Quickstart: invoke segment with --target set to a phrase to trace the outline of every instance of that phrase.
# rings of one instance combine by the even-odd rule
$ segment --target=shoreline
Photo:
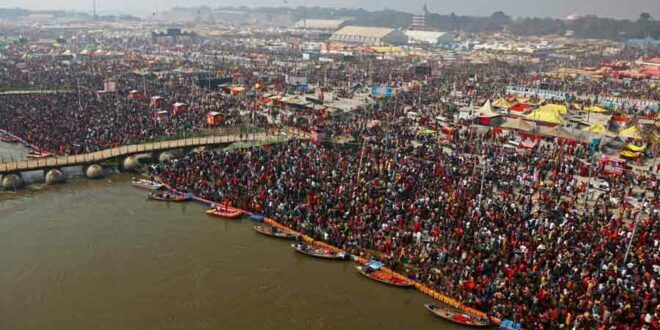
[[[488,317],[491,321],[493,326],[499,325],[502,320],[496,317],[487,315],[486,313],[466,305],[455,299],[445,295],[431,288],[425,284],[419,281],[410,279],[406,276],[390,269],[386,267],[380,267],[381,270],[394,276],[412,283],[416,290],[430,297],[462,312],[484,318]],[[264,217],[263,223],[276,228],[284,232],[298,235],[306,243],[322,248],[328,249],[338,253],[347,253],[352,257],[351,259],[361,265],[367,264],[368,260],[360,256],[351,254],[337,247],[300,233],[270,217]],[[187,194],[192,196],[191,200],[199,202],[210,206],[219,205],[218,203],[205,199],[194,194],[181,191],[166,183],[161,182],[160,178],[155,178],[157,182],[160,182],[169,192],[177,194]],[[229,208],[239,210],[247,215],[253,215],[256,213],[246,210],[230,206]]]

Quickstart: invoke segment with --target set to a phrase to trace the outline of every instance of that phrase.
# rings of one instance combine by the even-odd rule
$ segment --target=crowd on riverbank
[[[366,140],[364,149],[321,145],[298,141],[264,148],[229,152],[206,152],[189,155],[154,168],[152,175],[175,187],[217,201],[225,201],[266,214],[303,233],[358,254],[368,254],[379,258],[389,266],[436,289],[495,316],[518,320],[530,329],[572,328],[577,329],[657,329],[660,309],[656,279],[660,275],[659,232],[657,214],[643,213],[634,238],[631,221],[638,215],[639,207],[626,210],[612,199],[626,200],[636,184],[655,191],[650,205],[657,202],[658,189],[654,179],[621,177],[610,182],[610,194],[591,193],[585,208],[586,184],[577,179],[578,158],[569,156],[580,150],[541,145],[527,154],[518,154],[503,146],[507,138],[476,133],[466,129],[456,135],[457,140],[475,142],[449,150],[404,128],[389,131],[375,127],[360,133]],[[624,254],[631,238],[633,243],[628,258]]]

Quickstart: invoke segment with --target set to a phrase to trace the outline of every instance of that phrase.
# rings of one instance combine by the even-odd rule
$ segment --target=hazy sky
[[[288,0],[289,6],[310,5],[357,8],[361,7],[371,10],[375,10],[388,8],[411,12],[419,10],[426,2],[430,11],[445,14],[453,12],[463,15],[488,15],[497,10],[502,10],[511,16],[564,17],[571,14],[595,14],[599,16],[636,19],[642,11],[647,12],[657,19],[660,18],[660,0],[462,0],[458,1],[434,0]],[[285,0],[246,0],[238,1],[216,0],[97,0],[97,8],[99,13],[132,13],[139,15],[150,13],[156,10],[166,10],[176,5],[183,6],[209,5],[213,7],[243,4],[248,5],[281,6],[285,5]],[[91,11],[92,0],[0,0],[0,7],[18,7],[32,9],[60,9],[84,11]]]

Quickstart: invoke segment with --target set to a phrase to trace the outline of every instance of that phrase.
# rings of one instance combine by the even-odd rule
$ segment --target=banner
[[[393,89],[390,87],[388,87],[372,86],[371,92],[371,96],[376,97],[381,96],[388,97],[388,98],[393,96]]]

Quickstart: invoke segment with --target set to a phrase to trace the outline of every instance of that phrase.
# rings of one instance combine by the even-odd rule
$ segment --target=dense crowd
[[[611,197],[624,199],[630,195],[635,182],[654,191],[654,203],[658,190],[654,179],[641,177],[634,179],[623,177],[612,180],[610,194],[591,193],[587,199],[585,183],[577,179],[578,157],[570,157],[580,149],[543,145],[530,152],[519,154],[503,146],[508,136],[496,137],[466,129],[456,133],[457,141],[475,141],[452,150],[441,147],[435,140],[418,136],[402,128],[389,132],[376,127],[360,133],[366,140],[365,145],[350,148],[299,142],[241,151],[192,154],[153,169],[153,175],[178,188],[267,214],[303,233],[346,249],[352,253],[379,258],[389,266],[464,302],[498,317],[518,320],[530,329],[566,328],[571,329],[657,329],[660,309],[656,280],[660,274],[659,233],[657,214],[643,213],[633,240],[631,220],[637,216],[640,207],[623,212],[622,203],[613,203]],[[624,264],[626,247],[632,238],[634,243]]]
[[[549,75],[560,64],[554,60],[538,63],[446,63],[405,59],[383,60],[371,55],[350,60],[338,55],[328,61],[301,61],[301,49],[267,51],[244,40],[203,43],[193,52],[142,45],[140,38],[123,41],[116,38],[105,41],[106,50],[133,50],[122,57],[90,57],[54,61],[43,49],[13,43],[0,54],[0,91],[10,91],[0,96],[0,127],[51,153],[79,154],[118,146],[199,132],[209,128],[205,115],[214,110],[222,115],[220,126],[238,127],[245,124],[291,126],[304,130],[321,129],[330,136],[349,135],[354,139],[340,145],[296,141],[254,149],[193,153],[153,168],[151,174],[177,188],[266,214],[301,232],[366,257],[378,258],[390,267],[493,316],[517,320],[530,329],[660,329],[660,307],[656,280],[660,274],[660,236],[656,208],[659,187],[654,176],[632,172],[610,179],[607,193],[595,191],[578,174],[590,151],[582,145],[562,145],[546,141],[527,151],[514,150],[507,143],[515,133],[497,134],[460,123],[445,131],[443,144],[436,136],[419,135],[417,124],[430,124],[460,107],[506,96],[507,85],[533,86],[570,93],[581,106],[588,106],[616,93],[626,97],[658,101],[657,86],[643,80],[623,81]],[[368,93],[372,85],[394,87],[398,93],[387,99],[374,98],[344,119],[330,119],[319,110],[275,106],[265,111],[258,103],[261,94],[316,96],[304,91],[312,85],[339,98]],[[231,90],[209,90],[197,81],[202,77],[227,79],[246,89],[236,96]],[[629,198],[640,188],[650,192],[645,207]],[[649,106],[633,104],[618,110],[631,113],[649,112]],[[99,93],[107,80],[116,82],[117,90]],[[172,112],[175,101],[190,105],[186,112]],[[148,98],[161,95],[164,104],[151,105]],[[143,98],[129,99],[129,90],[137,90]],[[302,76],[306,86],[286,83]],[[625,58],[633,59],[639,52],[624,50]],[[419,122],[406,117],[406,112],[420,114]],[[103,45],[95,39],[86,41],[85,47]],[[585,64],[599,64],[604,58],[589,58]],[[432,73],[418,74],[417,67],[430,68]],[[54,93],[25,93],[44,88]],[[639,217],[638,227],[633,232],[633,222]]]

